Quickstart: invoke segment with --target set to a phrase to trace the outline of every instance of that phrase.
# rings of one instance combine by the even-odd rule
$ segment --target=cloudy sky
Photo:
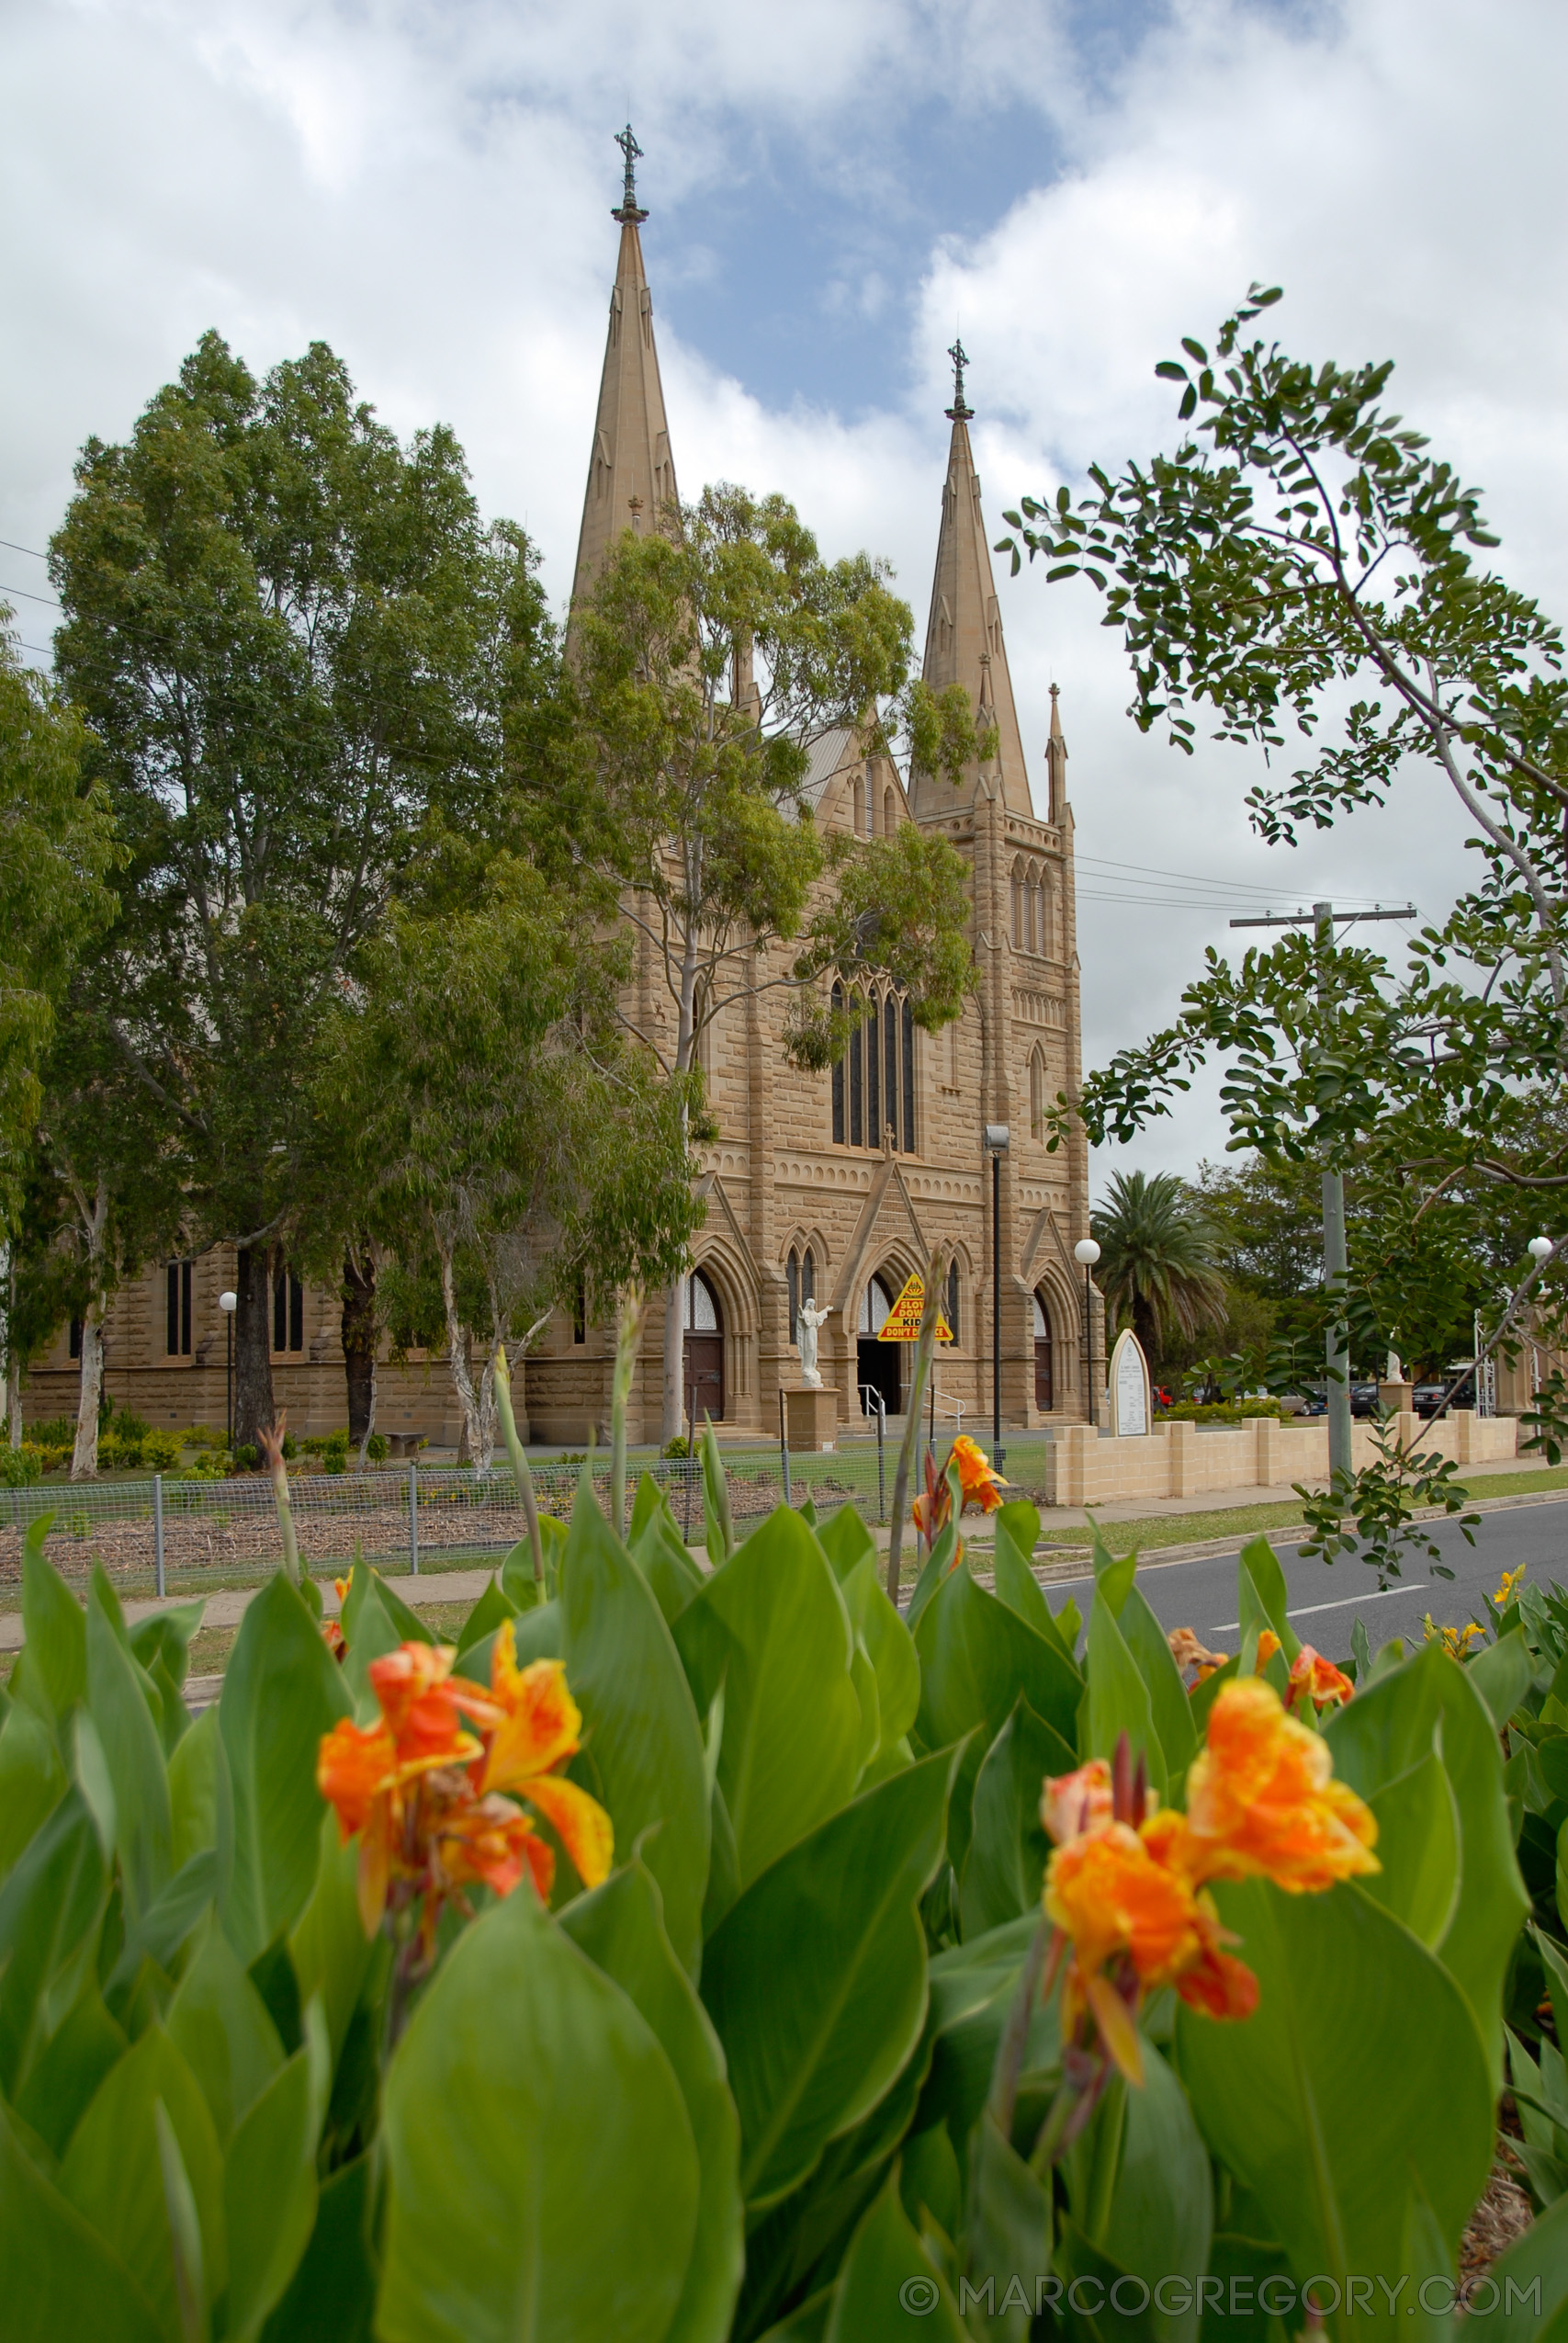
[[[1020,497],[1174,439],[1172,402],[1151,370],[1183,332],[1208,332],[1255,277],[1287,287],[1278,330],[1303,356],[1396,359],[1397,404],[1485,491],[1508,575],[1561,612],[1568,607],[1567,313],[1562,297],[1568,10],[1550,0],[0,0],[0,578],[41,659],[51,622],[39,549],[60,517],[81,440],[118,435],[209,324],[259,368],[324,337],[396,428],[446,418],[466,445],[481,503],[534,531],[558,596],[570,576],[615,255],[615,129],[630,115],[647,155],[638,178],[671,432],[683,490],[723,476],[791,494],[833,555],[863,545],[891,556],[923,633],[945,442],[946,345],[962,330],[988,516]],[[1189,764],[1126,722],[1126,672],[1084,585],[1049,588],[1030,573],[999,590],[1028,748],[1040,753],[1050,681],[1060,683],[1077,830],[1087,1063],[1163,1022],[1228,912],[1333,896],[1442,909],[1462,866],[1462,828],[1433,780],[1413,774],[1393,809],[1290,855],[1252,839],[1239,807],[1256,769],[1240,751],[1210,749]],[[1105,1165],[1190,1166],[1224,1143],[1211,1092]]]

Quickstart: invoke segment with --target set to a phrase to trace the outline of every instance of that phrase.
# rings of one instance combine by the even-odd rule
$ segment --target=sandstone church
[[[1067,757],[1053,685],[1050,732],[1032,781],[1013,697],[958,353],[922,673],[935,689],[960,683],[998,739],[995,758],[952,785],[865,753],[855,731],[834,730],[812,742],[806,797],[820,827],[873,837],[911,821],[942,832],[971,868],[976,990],[959,1022],[933,1036],[919,1031],[897,996],[877,997],[844,1058],[827,1073],[801,1073],[784,1058],[782,993],[759,992],[725,1009],[705,1036],[704,1069],[718,1137],[702,1163],[705,1220],[696,1238],[685,1307],[685,1399],[699,1424],[705,1409],[728,1434],[774,1434],[781,1390],[800,1386],[796,1314],[807,1298],[825,1310],[818,1363],[845,1432],[879,1404],[899,1412],[908,1353],[875,1337],[903,1284],[941,1241],[955,1249],[945,1303],[955,1340],[938,1353],[937,1406],[953,1422],[988,1421],[992,1405],[992,1184],[985,1126],[1008,1126],[999,1185],[1001,1406],[1010,1428],[1086,1419],[1082,1286],[1071,1249],[1088,1231],[1088,1154],[1081,1133],[1054,1155],[1044,1147],[1046,1105],[1079,1083],[1079,1001]],[[630,164],[594,427],[572,594],[585,593],[619,532],[650,526],[678,492]],[[225,1330],[217,1297],[233,1280],[232,1254],[220,1248],[197,1259],[159,1264],[112,1299],[105,1329],[105,1389],[157,1426],[225,1421]],[[274,1389],[295,1431],[324,1433],[346,1421],[339,1297],[303,1286],[285,1270],[276,1279],[272,1330]],[[517,1379],[534,1440],[579,1443],[608,1413],[613,1330],[563,1317],[549,1328]],[[378,1367],[377,1427],[398,1444],[457,1445],[458,1414],[445,1358],[417,1353]],[[628,1428],[633,1439],[657,1440],[660,1424],[663,1312],[649,1308]],[[28,1417],[75,1412],[74,1341],[65,1332],[28,1375]],[[638,974],[638,1021],[668,1013],[647,961]]]

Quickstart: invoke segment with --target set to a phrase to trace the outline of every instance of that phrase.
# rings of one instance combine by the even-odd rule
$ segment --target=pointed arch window
[[[883,803],[884,823],[884,835],[890,837],[894,834],[897,824],[897,803],[896,791],[890,787],[885,789]]]
[[[959,1307],[959,1270],[955,1256],[950,1263],[947,1284],[945,1314],[955,1345],[959,1342],[961,1335]]]
[[[834,1143],[880,1149],[886,1131],[896,1150],[914,1153],[917,1144],[917,1092],[916,1042],[911,1002],[893,989],[879,987],[865,1000],[864,1011],[831,1075],[832,1125]],[[835,1012],[842,1012],[847,997],[842,984],[835,983],[832,996]]]
[[[800,1266],[796,1251],[792,1247],[788,1255],[786,1270],[788,1306],[788,1341],[793,1344],[797,1341],[797,1325],[800,1302]]]
[[[1032,1138],[1039,1142],[1045,1138],[1046,1089],[1046,1071],[1043,1054],[1038,1046],[1032,1053],[1029,1068],[1030,1131]]]

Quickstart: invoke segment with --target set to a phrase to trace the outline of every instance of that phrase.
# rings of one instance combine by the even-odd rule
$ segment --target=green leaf
[[[997,1597],[1046,1640],[1060,1641],[1049,1607],[1031,1565],[1033,1547],[1038,1539],[1038,1515],[1033,1506],[1016,1501],[1003,1506],[995,1517],[994,1585]]]
[[[707,1943],[702,1993],[724,2046],[742,2133],[742,2186],[749,2205],[759,2207],[779,2199],[806,2177],[829,2140],[859,2122],[886,2091],[919,2040],[926,2006],[926,1950],[917,1903],[940,1862],[953,1758],[944,1751],[895,1775],[825,1821],[748,1886]]]
[[[878,1749],[885,1753],[904,1739],[913,1726],[919,1704],[920,1667],[912,1635],[886,1594],[877,1568],[877,1556],[873,1546],[840,1578],[840,1585],[854,1631],[863,1644],[875,1674],[879,1720]],[[837,1519],[844,1518],[849,1510],[843,1508]]]
[[[1039,1907],[1049,1845],[1040,1817],[1042,1790],[1045,1776],[1071,1771],[1077,1762],[1075,1752],[1049,1725],[1036,1716],[1021,1695],[986,1754],[976,1779],[973,1801],[973,1831],[962,1877],[960,1906],[964,1939],[973,1938]]]
[[[322,1816],[317,1873],[310,1896],[288,1942],[301,2003],[319,1996],[334,2059],[341,2054],[374,1949],[360,1918],[357,1889],[358,1841],[342,1843],[335,1816],[330,1809]]]
[[[1493,1644],[1483,1647],[1467,1664],[1466,1674],[1485,1703],[1495,1725],[1501,1730],[1520,1703],[1534,1678],[1536,1663],[1521,1627],[1517,1627]]]
[[[232,1832],[231,1794],[217,1707],[207,1708],[180,1741],[168,1763],[172,1833],[171,1860],[177,1869],[204,1847],[213,1847],[220,1855],[220,1894],[224,1873],[231,1858]]]
[[[709,1862],[709,1800],[698,1715],[679,1655],[649,1584],[608,1527],[589,1491],[581,1490],[576,1502],[559,1594],[567,1681],[584,1718],[584,1755],[593,1791],[612,1817],[617,1856],[624,1862],[648,1831],[644,1858],[660,1887],[669,1937],[688,1974],[694,1975],[701,1959],[703,1903]]]
[[[22,1604],[27,1665],[22,1692],[57,1735],[70,1711],[86,1697],[86,1630],[83,1608],[44,1556],[43,1545],[52,1515],[38,1517],[29,1526],[22,1545]]]
[[[1218,2022],[1181,2008],[1177,2023],[1180,2066],[1206,2141],[1258,2200],[1297,2274],[1397,2271],[1413,2187],[1421,2186],[1452,2252],[1486,2178],[1492,2156],[1492,2095],[1484,2054],[1463,1994],[1440,1964],[1396,1920],[1351,1884],[1321,1894],[1288,1896],[1261,1881],[1215,1889],[1222,1917],[1259,1980],[1259,2007],[1247,2022]]]
[[[665,2051],[683,2096],[698,2159],[699,2198],[694,2247],[671,2331],[684,2343],[719,2343],[728,2335],[746,2257],[739,2174],[739,2126],[718,2039],[663,1929],[655,1881],[640,1862],[616,1873],[592,1894],[580,1897],[563,1913],[562,1927],[583,1952],[628,1995]]]
[[[1246,1575],[1264,1615],[1279,1638],[1288,1669],[1299,1654],[1301,1644],[1289,1620],[1289,1596],[1283,1570],[1266,1536],[1258,1535],[1242,1547],[1237,1569]],[[1242,1615],[1244,1627],[1247,1615],[1244,1609]]]
[[[167,2343],[166,2334],[130,2270],[50,2180],[20,2145],[13,2117],[0,2103],[0,2302],[4,2302],[6,2343],[66,2343],[67,2338],[91,2338],[91,2343]]]
[[[336,1669],[345,1697],[352,1703],[355,1718],[362,1726],[374,1723],[381,1710],[368,1673],[373,1662],[397,1650],[403,1639],[385,1599],[380,1581],[360,1564],[355,1568],[364,1572],[365,1589],[354,1607],[354,1633]]]
[[[1111,1759],[1124,1732],[1134,1761],[1142,1754],[1145,1759],[1149,1783],[1163,1804],[1168,1787],[1167,1760],[1155,1729],[1149,1689],[1100,1588],[1097,1587],[1090,1612],[1086,1660],[1088,1692],[1080,1732],[1081,1757]]]
[[[227,2149],[235,2126],[282,2066],[284,2054],[270,2015],[220,1927],[211,1924],[175,1994],[166,2020],[169,2038],[181,2052],[204,2095],[220,2143]]]
[[[230,2278],[226,2343],[250,2343],[286,2290],[310,2237],[318,2207],[316,2151],[321,2110],[310,2048],[307,2044],[283,2065],[252,2103],[232,2134],[224,2176],[224,2202],[228,2223]]]
[[[98,1936],[109,1893],[109,1874],[96,1829],[79,1792],[73,1792],[55,1807],[14,1868],[0,1893],[0,2087],[14,2101],[43,2044],[79,1998],[84,1976],[95,1967]]]
[[[511,2343],[526,2334],[561,2343],[660,2343],[669,2333],[694,2245],[699,2190],[698,2161],[683,2099],[665,2052],[627,1996],[574,1946],[525,1887],[486,1913],[459,1938],[416,2009],[385,2080],[383,2129],[389,2188],[385,2264],[376,2321],[380,2343]]]
[[[926,2254],[901,2205],[896,2169],[889,2176],[854,2232],[832,2294],[832,2307],[824,2334],[828,2343],[967,2343],[966,2332],[947,2286]]]
[[[1147,2332],[1160,2343],[1195,2343],[1200,2323],[1198,2281],[1209,2268],[1213,2223],[1212,2162],[1182,2086],[1158,2050],[1145,2042],[1145,2088],[1126,2092],[1120,2156],[1106,2222],[1094,2242],[1122,2269],[1154,2289],[1166,2275],[1187,2281],[1190,2309],[1167,2312],[1154,2305],[1147,2317]]]
[[[321,2186],[315,2222],[309,2243],[285,2292],[262,2330],[263,2343],[372,2343],[372,2322],[378,2267],[372,2241],[374,2156],[368,2152],[332,2174]]]
[[[315,1880],[323,1804],[314,1775],[321,1738],[350,1706],[341,1674],[300,1596],[280,1573],[270,1579],[248,1606],[226,1673],[218,1715],[232,1788],[234,1828],[232,1872],[221,1908],[225,1930],[246,1966],[299,1916]]]
[[[161,1741],[129,1653],[120,1640],[96,1578],[89,1595],[86,1623],[87,1706],[104,1749],[115,1794],[117,1820],[116,1840],[129,1918],[134,1920],[145,1913],[171,1874],[172,1823],[167,1773]]]
[[[1189,1694],[1171,1653],[1167,1635],[1142,1592],[1134,1583],[1123,1603],[1118,1624],[1121,1634],[1148,1689],[1154,1726],[1172,1780],[1183,1774],[1198,1749]]]
[[[1496,1729],[1469,1675],[1435,1643],[1426,1644],[1408,1659],[1379,1675],[1329,1722],[1325,1731],[1337,1774],[1367,1798],[1421,1762],[1433,1747],[1436,1729],[1441,1724],[1440,1755],[1456,1801],[1461,1828],[1460,1896],[1438,1953],[1470,2001],[1486,2049],[1495,2088],[1502,2077],[1502,2002],[1504,1981],[1528,1900],[1515,1855]]]
[[[710,1568],[716,1568],[728,1558],[734,1548],[727,1480],[716,1434],[710,1421],[705,1420],[700,1444],[703,1475],[705,1547]]]
[[[519,1542],[504,1559],[500,1575],[502,1590],[521,1612],[526,1612],[552,1594],[558,1580],[558,1568],[568,1537],[567,1524],[547,1512],[538,1516],[545,1576],[542,1585],[534,1579],[531,1545],[526,1538]]]
[[[493,1635],[505,1621],[518,1616],[518,1607],[503,1590],[497,1578],[493,1576],[473,1606],[457,1635],[456,1673],[467,1673],[463,1660],[471,1647]]]
[[[204,1598],[150,1613],[129,1629],[129,1642],[133,1657],[152,1674],[161,1662],[176,1689],[184,1685],[188,1670],[189,1645],[200,1627],[206,1606]]]
[[[718,1776],[732,1826],[741,1887],[848,1797],[856,1777],[861,1714],[852,1678],[852,1630],[843,1598],[814,1534],[793,1511],[781,1506],[705,1583],[702,1594],[682,1612],[672,1631],[700,1713],[706,1713],[721,1683],[726,1694]]]
[[[1094,1521],[1091,1551],[1096,1590],[1102,1596],[1113,1617],[1119,1618],[1128,1593],[1134,1583],[1137,1561],[1136,1549],[1121,1556],[1113,1555],[1104,1542],[1098,1521]]]
[[[38,1713],[19,1702],[14,1703],[0,1727],[0,1882],[7,1874],[31,1839],[65,1793],[68,1782],[52,1735]]]
[[[1434,1749],[1416,1768],[1383,1785],[1369,1801],[1379,1825],[1377,1851],[1382,1869],[1364,1880],[1365,1892],[1404,1922],[1429,1950],[1438,1947],[1453,1915],[1459,1895],[1461,1840],[1458,1810],[1445,1769]]]
[[[63,2156],[76,2124],[106,2076],[127,2050],[127,2036],[107,2012],[95,1975],[89,1971],[84,1979],[79,1998],[51,2037],[19,2094],[17,2111],[57,2156]]]
[[[1046,2190],[1000,2131],[988,2107],[984,2109],[970,2141],[968,2208],[965,2238],[968,2275],[972,2287],[994,2306],[983,2318],[977,2308],[970,2314],[978,2335],[1024,2343],[1032,2329],[1036,2277],[1050,2270],[1052,2260],[1052,2204]]]
[[[701,1590],[705,1579],[682,1538],[667,1506],[662,1506],[629,1542],[633,1559],[649,1581],[667,1624],[671,1624]]]
[[[143,1960],[151,1959],[167,1977],[177,1974],[181,1951],[215,1900],[218,1880],[217,1851],[208,1848],[192,1856],[183,1869],[169,1881],[145,1914],[127,1926],[124,1944],[104,1990],[112,2007],[121,2015],[124,1998],[131,1994]]]
[[[61,2170],[62,2191],[125,2264],[165,2327],[180,2331],[174,2245],[165,2202],[155,2111],[162,2104],[175,2138],[197,2212],[208,2281],[213,2300],[223,2292],[226,2262],[221,2155],[208,2108],[190,2069],[162,2027],[153,2021],[106,2077],[75,2130]]]
[[[853,1575],[860,1562],[869,1557],[874,1569],[877,1553],[874,1541],[853,1505],[841,1506],[817,1532],[818,1540],[841,1586]]]
[[[1084,1681],[1058,1646],[1037,1635],[1006,1605],[976,1586],[966,1569],[961,1568],[943,1581],[920,1620],[915,1639],[922,1669],[921,1699],[915,1729],[926,1749],[947,1747],[972,1733],[953,1794],[948,1848],[959,1874],[968,1848],[973,1786],[985,1755],[1021,1693],[1032,1711],[1069,1743],[1074,1742]]]

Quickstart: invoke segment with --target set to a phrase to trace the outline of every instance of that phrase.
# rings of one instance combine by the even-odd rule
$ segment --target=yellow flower
[[[1332,1752],[1318,1734],[1287,1715],[1273,1688],[1257,1677],[1233,1681],[1223,1688],[1210,1714],[1206,1744],[1188,1771],[1186,1823],[1172,1854],[1195,1881],[1262,1875],[1292,1893],[1316,1892],[1351,1875],[1376,1872],[1377,1818],[1352,1789],[1332,1778]]]
[[[1526,1574],[1526,1566],[1521,1565],[1512,1571],[1503,1574],[1493,1601],[1497,1609],[1505,1609],[1516,1599],[1518,1588]]]

